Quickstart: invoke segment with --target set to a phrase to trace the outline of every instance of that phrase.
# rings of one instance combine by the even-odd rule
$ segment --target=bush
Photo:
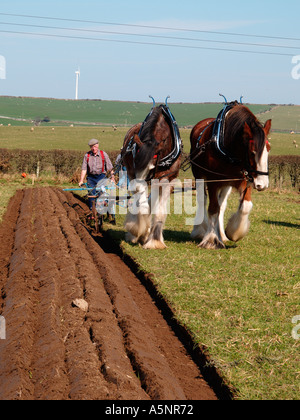
[[[81,169],[84,153],[79,151],[64,151],[60,150],[44,151],[9,150],[5,149],[0,149],[0,171],[3,173],[20,173],[25,172],[31,174],[36,174],[38,169],[40,174],[44,171],[52,171],[56,176],[61,175],[71,177]],[[269,162],[270,170],[270,187],[282,189],[299,188],[300,176],[300,156],[270,156]],[[119,153],[118,151],[108,152],[112,163],[114,163]]]
[[[57,175],[61,174],[63,175],[70,176],[79,167],[81,167],[83,156],[82,152],[62,151],[58,150],[50,151],[37,151],[15,150],[0,149],[0,170],[4,173],[20,173],[25,172],[31,174],[36,174],[39,169],[40,173],[47,170],[53,171]]]
[[[8,150],[6,149],[0,149],[0,171],[3,173],[8,173],[10,169],[10,154]]]
[[[63,174],[61,175],[70,176],[76,171],[79,166],[81,167],[83,158],[83,153],[81,152],[55,150],[51,151],[52,165],[54,166],[56,175]]]
[[[280,189],[285,188],[299,188],[300,176],[300,156],[271,156],[269,160],[270,173],[270,177],[271,187]]]

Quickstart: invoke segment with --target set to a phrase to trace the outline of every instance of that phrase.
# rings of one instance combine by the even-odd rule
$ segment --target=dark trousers
[[[96,189],[97,184],[102,180],[105,179],[106,175],[105,174],[95,175],[90,175],[92,174],[88,175],[87,180],[88,188],[96,188],[92,190],[89,190],[89,195],[95,196],[100,193]],[[88,200],[88,204],[91,211],[92,210],[93,204],[96,200],[95,198],[89,198]]]

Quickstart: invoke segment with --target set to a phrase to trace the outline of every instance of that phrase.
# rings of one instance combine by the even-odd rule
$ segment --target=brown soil
[[[53,188],[20,190],[12,199],[0,230],[0,313],[6,320],[6,340],[0,340],[0,400],[187,400],[216,399],[216,395],[203,379],[199,369],[168,324],[144,287],[119,256],[102,248],[91,236],[80,219],[88,209],[72,195]],[[78,298],[88,302],[89,308],[86,313],[71,303]]]

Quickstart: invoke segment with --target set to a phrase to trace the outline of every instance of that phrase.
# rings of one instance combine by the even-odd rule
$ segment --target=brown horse
[[[129,130],[125,137],[122,153],[122,160],[127,169],[130,181],[130,188],[138,198],[137,211],[129,210],[125,223],[125,227],[127,231],[126,240],[135,243],[141,243],[145,249],[166,249],[163,236],[163,231],[167,215],[167,204],[170,194],[170,182],[178,177],[181,164],[182,144],[177,124],[167,105],[154,106],[144,122],[136,125]],[[152,179],[167,184],[160,189],[158,194],[152,194],[152,199],[148,199],[148,184]]]
[[[196,179],[205,179],[209,197],[208,213],[206,209],[207,193],[205,197],[204,221],[200,225],[196,221],[191,237],[201,241],[200,247],[210,249],[220,249],[225,247],[224,243],[229,240],[237,242],[247,235],[250,227],[249,216],[253,206],[251,199],[252,188],[262,191],[269,187],[268,158],[270,147],[267,137],[271,128],[271,119],[263,126],[252,112],[245,106],[235,101],[226,105],[216,120],[212,118],[201,121],[193,129],[191,135],[191,152],[192,170]],[[229,221],[225,232],[224,227],[224,214],[232,188],[236,188],[240,195],[240,204],[238,210]],[[203,213],[203,203],[198,202],[198,216]]]

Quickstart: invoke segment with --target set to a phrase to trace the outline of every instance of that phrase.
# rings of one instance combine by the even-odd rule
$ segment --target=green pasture
[[[77,125],[95,124],[104,125],[115,125],[130,126],[144,120],[151,109],[153,102],[149,99],[148,103],[132,102],[104,101],[98,100],[82,100],[78,101],[70,100],[61,100],[45,98],[0,97],[0,123],[6,126],[10,124],[14,126],[32,125],[32,121],[38,119],[42,120],[46,117],[50,118],[50,123],[42,123],[42,125],[67,126],[72,124]],[[193,126],[199,121],[206,118],[216,116],[222,107],[222,103],[204,103],[192,104],[180,103],[170,104],[170,108],[174,114],[180,127],[189,126]],[[272,105],[249,105],[250,109],[256,114],[262,113],[272,109]]]
[[[34,127],[33,133],[30,127],[13,126],[11,127],[4,126],[0,128],[0,148],[31,150],[52,150],[56,149],[67,150],[75,150],[84,151],[88,150],[88,141],[92,138],[97,138],[100,142],[101,148],[109,152],[118,150],[122,147],[124,138],[128,128],[122,127],[115,128],[110,127]],[[299,155],[300,142],[300,134],[296,134],[278,133],[274,132],[270,135],[272,148],[271,155]],[[189,154],[190,146],[189,140],[191,129],[181,129],[180,132],[183,140],[185,152]]]
[[[90,100],[83,100],[79,101],[69,100],[62,100],[43,98],[28,98],[0,97],[0,116],[3,116],[20,119],[25,119],[28,124],[39,116],[40,120],[48,116],[54,124],[65,125],[73,123],[80,124],[90,123],[91,124],[122,124],[131,125],[136,123],[136,119],[144,119],[151,108],[150,104],[141,104],[137,103]],[[17,125],[22,124],[22,121],[11,122]],[[2,120],[1,123],[6,124]]]
[[[273,123],[273,130],[278,131],[282,131],[289,132],[293,131],[299,133],[300,131],[300,106],[275,106],[268,112],[259,115],[259,118],[263,121],[268,119],[272,119]]]
[[[119,150],[122,146],[125,135],[128,129],[122,127],[116,131],[111,127],[38,127],[34,127],[33,133],[30,127],[0,127],[0,148],[31,150],[77,150],[84,151],[89,150],[88,143],[90,139],[97,138],[100,142],[101,146],[104,150],[111,151]]]
[[[151,100],[145,103],[137,102],[106,101],[98,100],[82,100],[78,101],[70,100],[62,100],[47,98],[38,98],[6,97],[2,96],[0,99],[0,124],[16,126],[32,126],[35,119],[43,120],[46,116],[50,119],[49,123],[42,122],[41,126],[60,126],[67,127],[72,124],[76,126],[89,126],[93,125],[110,126],[115,125],[128,127],[144,120],[152,106]],[[265,104],[246,104],[251,110],[263,122],[272,117],[274,131],[291,132],[289,131],[300,132],[300,106]],[[175,116],[180,127],[191,127],[201,120],[210,117],[216,117],[222,107],[222,103],[170,103],[170,108]]]

